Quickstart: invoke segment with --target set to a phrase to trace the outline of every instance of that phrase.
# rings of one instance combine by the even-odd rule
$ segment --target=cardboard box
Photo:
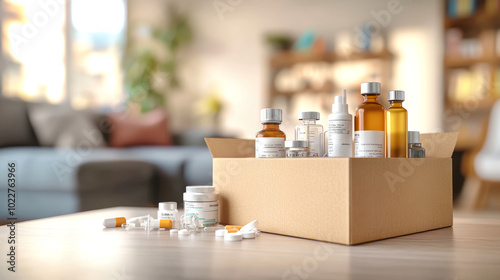
[[[367,158],[254,158],[254,140],[206,138],[206,142],[213,156],[213,183],[220,194],[220,223],[225,224],[245,224],[258,218],[260,230],[267,232],[349,245],[356,244],[440,228],[452,226],[453,221],[452,204],[452,164],[451,157],[458,133],[421,134],[421,141],[426,151],[426,159]]]

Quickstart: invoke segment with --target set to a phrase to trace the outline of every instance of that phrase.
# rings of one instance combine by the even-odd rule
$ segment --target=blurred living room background
[[[362,100],[359,90],[361,82],[377,81],[382,84],[381,102],[387,106],[387,90],[398,89],[406,91],[404,106],[409,112],[409,129],[423,133],[456,131],[460,133],[453,157],[453,184],[455,208],[465,210],[500,210],[500,19],[500,1],[496,0],[335,0],[275,0],[209,0],[174,1],[167,0],[2,0],[0,6],[1,41],[0,80],[0,156],[3,167],[8,161],[17,163],[18,217],[25,220],[113,206],[153,206],[159,201],[176,201],[181,205],[185,185],[212,184],[211,156],[204,143],[203,137],[229,137],[252,138],[260,128],[260,108],[272,107],[284,109],[283,128],[289,139],[293,138],[298,111],[317,111],[321,113],[321,123],[325,128],[334,98],[346,88],[350,114]],[[0,192],[7,193],[6,170],[1,170]],[[2,199],[0,209],[7,209],[7,201]]]

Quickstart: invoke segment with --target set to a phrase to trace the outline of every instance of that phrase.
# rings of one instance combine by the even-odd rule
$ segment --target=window
[[[123,100],[121,65],[121,58],[125,35],[126,17],[126,9],[125,0],[108,0],[104,1],[94,0],[2,0],[1,6],[2,22],[2,66],[1,82],[3,96],[18,97],[30,101],[41,101],[53,103],[67,103],[78,109],[96,107],[111,106]]]

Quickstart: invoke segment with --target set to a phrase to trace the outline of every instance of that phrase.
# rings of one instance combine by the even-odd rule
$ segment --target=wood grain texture
[[[264,233],[256,239],[239,242],[226,242],[209,233],[205,233],[187,237],[171,236],[168,231],[147,232],[140,230],[106,229],[102,227],[102,219],[121,216],[131,217],[147,214],[156,215],[156,208],[110,208],[106,209],[18,223],[16,237],[17,273],[8,272],[6,263],[8,227],[0,226],[0,252],[3,257],[0,266],[0,279],[451,279],[500,279],[500,214],[469,215],[455,214],[454,227],[431,231],[354,246],[346,246]]]

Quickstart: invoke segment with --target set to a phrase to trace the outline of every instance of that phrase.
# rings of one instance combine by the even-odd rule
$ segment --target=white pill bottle
[[[191,216],[196,215],[203,227],[214,226],[218,225],[219,196],[217,192],[215,192],[215,187],[211,186],[187,186],[186,191],[183,195],[184,205],[184,216]]]

